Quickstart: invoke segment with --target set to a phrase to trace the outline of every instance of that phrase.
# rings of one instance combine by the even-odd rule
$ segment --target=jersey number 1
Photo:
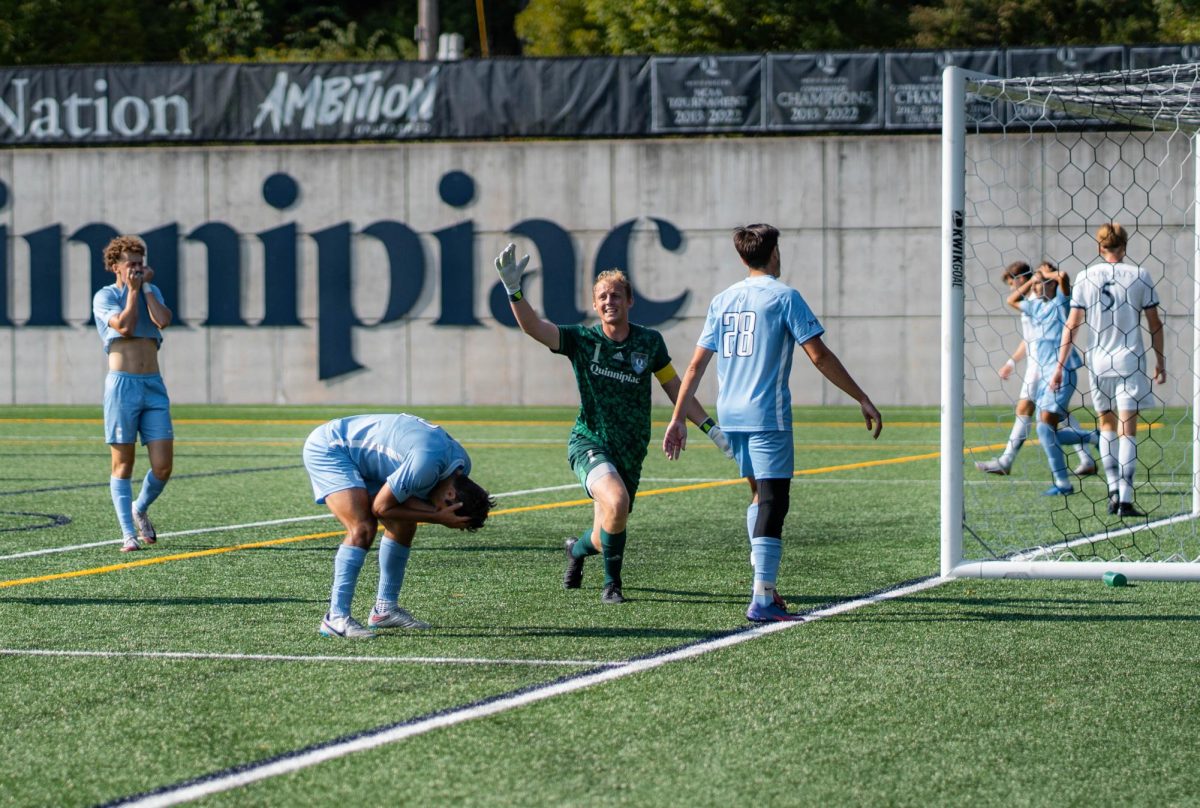
[[[745,312],[728,312],[723,315],[723,332],[722,353],[723,357],[740,356],[749,356],[753,354],[754,342],[754,333],[756,314],[752,311]]]

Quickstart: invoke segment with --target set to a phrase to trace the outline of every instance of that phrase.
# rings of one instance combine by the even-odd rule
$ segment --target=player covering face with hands
[[[625,603],[622,574],[628,520],[637,491],[650,436],[651,378],[655,379],[673,403],[678,398],[680,383],[660,332],[630,322],[630,311],[634,305],[632,285],[622,271],[614,269],[599,273],[593,288],[593,308],[600,321],[594,326],[556,325],[538,316],[523,295],[522,284],[530,256],[516,257],[516,245],[509,243],[495,260],[495,268],[508,294],[513,314],[523,332],[571,362],[580,396],[580,409],[568,443],[568,461],[594,505],[593,523],[563,544],[567,558],[563,582],[567,589],[581,588],[585,558],[603,553],[605,579],[600,601],[606,604]],[[729,456],[729,440],[694,398],[681,413],[707,433],[717,448]]]

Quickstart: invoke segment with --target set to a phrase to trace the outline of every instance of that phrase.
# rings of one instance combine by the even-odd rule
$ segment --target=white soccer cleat
[[[364,627],[357,621],[348,615],[342,616],[333,616],[326,614],[319,628],[319,633],[324,636],[346,639],[370,639],[376,636],[374,632]]]
[[[977,461],[975,464],[977,470],[987,473],[1007,476],[1010,472],[1009,467],[1002,465],[997,459],[985,461]]]
[[[1087,476],[1096,474],[1098,470],[1097,463],[1089,458],[1089,459],[1082,462],[1074,469],[1074,474],[1079,477]]]
[[[133,552],[142,550],[143,546],[136,536],[130,536],[125,538],[121,548],[121,552]]]
[[[150,545],[156,543],[157,535],[154,527],[147,514],[134,509],[132,512],[133,521],[138,531],[138,538],[143,544]]]
[[[431,624],[415,618],[405,609],[397,606],[384,613],[379,613],[373,609],[368,619],[368,623],[371,628],[392,628],[419,629],[431,629]]]

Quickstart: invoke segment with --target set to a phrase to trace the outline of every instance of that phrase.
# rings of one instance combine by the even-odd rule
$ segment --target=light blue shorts
[[[725,434],[729,440],[741,475],[758,479],[789,479],[793,476],[794,466],[794,456],[793,433],[789,431],[773,431],[751,432],[726,431]]]
[[[110,370],[106,378],[103,404],[106,442],[110,444],[134,444],[140,434],[143,445],[151,442],[173,439],[173,426],[169,409],[170,404],[161,374],[135,374]]]
[[[1055,413],[1065,417],[1070,412],[1069,405],[1077,384],[1077,371],[1072,369],[1065,369],[1063,375],[1062,382],[1057,390],[1051,389],[1045,376],[1037,380],[1037,390],[1036,405],[1039,410]]]
[[[328,496],[339,491],[357,488],[365,488],[372,499],[383,487],[383,481],[366,481],[351,459],[345,447],[331,446],[327,423],[313,431],[307,439],[303,449],[303,461],[312,485],[315,502],[323,505]]]

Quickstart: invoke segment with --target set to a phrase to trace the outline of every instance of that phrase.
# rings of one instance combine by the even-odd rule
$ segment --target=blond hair
[[[115,266],[122,261],[125,254],[136,254],[145,257],[147,252],[146,244],[140,237],[133,235],[122,235],[111,240],[104,250],[103,256],[106,269],[111,272],[115,272]]]
[[[1128,236],[1124,228],[1119,223],[1108,223],[1097,229],[1096,236],[1100,249],[1111,251],[1125,250],[1128,243]]]
[[[616,268],[612,268],[603,271],[597,274],[593,287],[593,295],[598,287],[605,283],[617,283],[623,287],[625,294],[628,299],[632,300],[632,291],[631,284],[627,276],[621,269]]]

